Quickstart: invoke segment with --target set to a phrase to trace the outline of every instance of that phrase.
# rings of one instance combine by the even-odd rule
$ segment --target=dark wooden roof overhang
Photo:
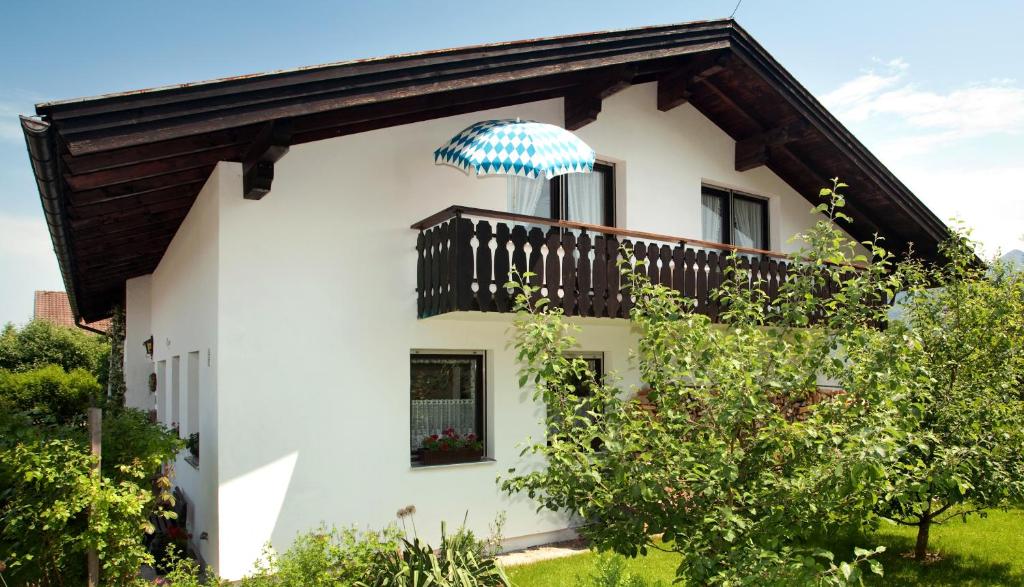
[[[931,259],[947,228],[742,28],[728,19],[511,42],[356,61],[258,75],[37,105],[37,118],[22,118],[23,129],[54,245],[75,315],[90,321],[106,317],[123,296],[124,280],[153,271],[217,161],[240,161],[245,165],[247,196],[258,197],[270,189],[274,162],[292,145],[403,124],[556,97],[565,97],[566,127],[578,128],[598,118],[602,99],[630,84],[659,82],[658,107],[664,110],[689,102],[737,141],[736,166],[740,171],[764,164],[812,202],[829,177],[839,176],[849,185],[849,210],[856,221],[848,230],[861,240],[880,232],[892,248],[902,250],[912,241],[918,254]]]

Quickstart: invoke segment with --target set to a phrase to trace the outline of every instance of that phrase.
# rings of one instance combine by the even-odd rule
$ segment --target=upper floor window
[[[592,173],[570,173],[547,180],[526,178],[517,176],[510,177],[508,183],[508,212],[604,226],[615,226],[614,165],[596,162]]]
[[[768,203],[765,199],[744,194],[731,190],[707,186],[702,187],[702,240],[733,245],[740,247],[752,248],[770,250]]]

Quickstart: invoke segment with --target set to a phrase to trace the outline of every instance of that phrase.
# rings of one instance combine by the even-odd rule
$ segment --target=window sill
[[[199,471],[199,459],[190,454],[186,456],[185,455],[184,460],[195,469]]]
[[[469,461],[431,465],[426,465],[419,463],[411,463],[410,470],[416,471],[419,470],[428,470],[443,469],[473,466],[490,465],[496,463],[496,459],[490,458],[481,458],[481,459]]]

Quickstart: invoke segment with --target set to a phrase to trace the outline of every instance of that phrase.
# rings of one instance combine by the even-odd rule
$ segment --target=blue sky
[[[32,113],[35,102],[75,97],[357,58],[470,44],[729,16],[736,0],[508,2],[280,1],[71,2],[6,0],[0,27],[0,250],[0,321],[25,322],[30,316],[33,289],[62,289],[17,122],[18,113]],[[1024,50],[1019,24],[1024,21],[1024,2],[869,1],[847,2],[742,0],[736,19],[825,104],[943,219],[958,215],[974,228],[987,253],[1024,247]]]

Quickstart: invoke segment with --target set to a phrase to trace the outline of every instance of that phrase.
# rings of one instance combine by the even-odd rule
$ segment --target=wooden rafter
[[[602,103],[604,99],[624,89],[630,85],[637,72],[637,67],[630,65],[625,65],[612,68],[566,94],[564,100],[564,127],[568,130],[574,131],[596,120],[602,108]]]
[[[292,123],[288,118],[269,122],[255,139],[243,161],[243,195],[244,199],[258,200],[263,198],[270,190],[274,175],[274,164],[284,156],[289,150],[292,138]]]
[[[726,54],[720,54],[716,56],[702,56],[676,69],[670,70],[658,78],[657,96],[657,106],[660,111],[669,111],[689,101],[694,86],[723,71],[730,65],[730,57]]]
[[[746,171],[764,165],[768,162],[770,148],[784,145],[801,139],[806,136],[810,128],[808,122],[801,120],[795,120],[775,127],[747,138],[736,141],[735,150],[735,170],[740,171]]]

